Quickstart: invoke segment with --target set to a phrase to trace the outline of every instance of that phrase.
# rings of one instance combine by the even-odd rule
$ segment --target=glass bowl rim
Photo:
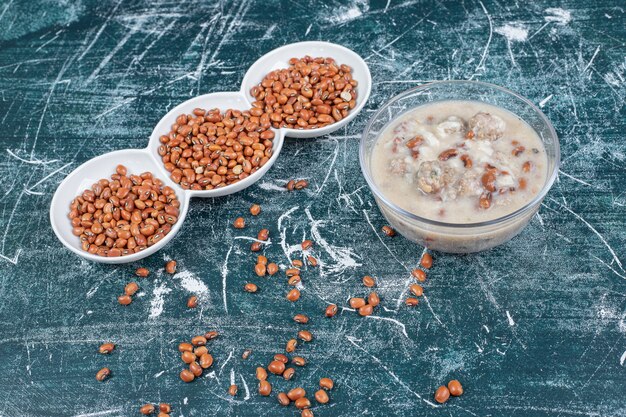
[[[383,201],[385,205],[407,218],[434,226],[465,229],[496,225],[517,217],[534,207],[541,202],[554,183],[558,174],[561,160],[560,147],[558,136],[551,122],[539,108],[528,99],[506,88],[488,82],[469,80],[445,80],[441,81],[431,81],[404,91],[394,96],[382,105],[370,118],[362,133],[359,148],[359,160],[362,173],[370,189],[378,199]],[[529,106],[540,118],[547,127],[554,140],[555,154],[554,167],[539,193],[531,200],[523,206],[512,212],[494,219],[480,222],[468,223],[451,223],[439,221],[419,216],[405,210],[388,200],[378,188],[371,177],[365,165],[365,155],[366,137],[370,131],[373,123],[388,107],[407,96],[433,86],[446,84],[451,85],[459,85],[466,84],[482,86],[497,90],[520,100]]]

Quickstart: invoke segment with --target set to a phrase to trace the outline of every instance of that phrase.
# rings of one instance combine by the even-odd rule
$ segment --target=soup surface
[[[540,138],[529,125],[514,114],[501,108],[478,101],[440,101],[417,107],[391,122],[378,139],[371,156],[371,170],[374,181],[386,198],[405,210],[418,216],[450,223],[474,223],[495,219],[521,208],[541,191],[547,176],[547,156]]]

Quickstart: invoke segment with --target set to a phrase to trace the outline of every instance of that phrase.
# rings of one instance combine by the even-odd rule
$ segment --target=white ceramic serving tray
[[[264,55],[255,62],[245,74],[240,91],[207,94],[185,101],[168,112],[155,127],[146,148],[121,150],[101,155],[86,162],[77,168],[64,179],[58,187],[52,199],[50,210],[50,220],[54,231],[59,240],[71,251],[91,261],[116,264],[133,262],[153,254],[167,244],[176,234],[184,222],[189,206],[190,197],[219,197],[237,192],[251,185],[260,179],[275,162],[282,148],[285,137],[306,138],[321,136],[338,130],[353,120],[363,107],[370,95],[372,83],[368,66],[358,54],[342,46],[326,42],[312,41],[290,44],[273,50]],[[182,113],[190,113],[196,108],[213,109],[211,108],[247,110],[255,99],[249,94],[250,89],[261,81],[265,74],[276,69],[288,67],[288,60],[293,57],[302,57],[306,55],[331,57],[340,63],[348,65],[353,69],[353,78],[358,81],[356,107],[350,111],[347,117],[336,123],[317,129],[304,130],[283,128],[274,129],[273,154],[269,161],[260,169],[243,180],[231,185],[212,190],[195,191],[183,189],[171,180],[157,152],[160,136],[167,133],[178,115]],[[180,214],[177,222],[166,236],[156,244],[138,253],[120,257],[103,257],[83,251],[78,238],[72,234],[72,226],[68,216],[71,200],[102,178],[109,178],[118,164],[126,165],[129,173],[136,174],[149,171],[175,190],[180,201]]]

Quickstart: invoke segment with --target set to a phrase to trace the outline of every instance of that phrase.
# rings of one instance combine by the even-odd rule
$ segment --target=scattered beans
[[[79,237],[82,249],[92,254],[105,257],[118,257],[136,253],[159,242],[171,231],[171,227],[178,221],[180,203],[173,189],[167,186],[149,172],[127,176],[127,169],[119,164],[115,172],[109,179],[102,179],[92,185],[91,189],[85,190],[71,202],[68,216],[73,227],[73,234]],[[146,268],[140,268],[135,273],[143,278],[150,273]]]
[[[195,375],[189,370],[188,369],[184,369],[180,372],[180,376],[181,380],[185,382],[185,383],[189,383],[193,381],[195,379]]]
[[[261,380],[259,383],[258,390],[259,394],[263,396],[268,396],[271,394],[272,388],[271,384],[266,380]]]
[[[244,290],[247,292],[251,293],[255,293],[258,291],[258,287],[256,284],[252,283],[246,283],[244,286]]]
[[[176,271],[177,263],[175,260],[171,260],[167,262],[165,266],[165,271],[169,274],[174,274]]]
[[[135,271],[135,275],[139,277],[147,277],[149,274],[149,270],[146,268],[140,267]]]
[[[303,314],[296,314],[293,319],[294,319],[295,322],[302,324],[307,324],[309,320],[308,316],[307,316]]]
[[[301,244],[302,249],[305,250],[306,250],[312,247],[313,243],[311,240],[304,240]]]
[[[237,395],[238,390],[238,386],[234,384],[232,386],[231,384],[228,391],[229,395],[233,396],[233,397]]]
[[[431,255],[428,253],[424,253],[424,254],[421,259],[420,263],[424,268],[429,269],[431,268],[433,263],[433,259]]]
[[[359,315],[364,316],[368,316],[372,314],[373,312],[373,306],[369,304],[366,304],[358,309],[358,311]]]
[[[242,217],[237,217],[233,223],[233,227],[236,229],[241,229],[245,228],[245,219]]]
[[[380,300],[378,294],[375,292],[371,292],[368,296],[368,304],[369,304],[373,307],[375,307],[379,305],[380,304]]]
[[[267,272],[269,275],[273,275],[277,273],[279,269],[278,265],[274,263],[269,263],[267,266]]]
[[[99,353],[102,354],[108,354],[112,353],[115,348],[116,347],[114,343],[109,342],[101,345],[100,345],[99,349]]]
[[[422,296],[423,294],[423,287],[417,284],[412,284],[409,288],[411,293],[417,297]]]
[[[318,262],[316,258],[312,256],[308,255],[310,256],[307,256],[307,260],[309,265],[313,267],[316,267],[318,264]]]
[[[325,311],[325,313],[326,317],[331,318],[335,316],[338,310],[337,305],[333,304],[329,304],[331,305],[328,305]]]
[[[203,190],[210,190],[233,184],[247,177],[265,165],[273,154],[273,145],[274,133],[270,128],[269,116],[254,116],[258,111],[242,111],[229,109],[222,113],[219,109],[204,110],[197,108],[190,114],[182,114],[178,116],[169,133],[161,136],[158,151],[165,168],[170,174],[170,178],[184,189]]]
[[[187,301],[187,307],[190,308],[196,308],[198,304],[198,297],[194,295],[193,295],[189,297]]]
[[[285,380],[291,380],[295,374],[295,369],[293,368],[286,368],[282,375]]]
[[[438,403],[442,404],[446,402],[449,398],[450,397],[450,393],[447,387],[443,386],[441,386],[436,390],[434,398]]]
[[[458,380],[451,380],[447,385],[447,387],[450,393],[450,395],[455,396],[459,396],[463,394],[463,388],[461,384]]]
[[[326,390],[330,390],[334,387],[334,383],[331,378],[323,377],[325,378],[321,378],[319,382],[320,387]]]
[[[284,127],[298,129],[309,129],[322,127],[334,123],[347,117],[349,111],[356,106],[357,88],[357,81],[352,78],[352,69],[346,65],[339,65],[331,58],[305,56],[301,58],[292,58],[289,62],[289,68],[275,70],[267,74],[261,82],[250,90],[251,96],[255,99],[251,112],[258,108],[264,116],[268,117],[273,127]]]
[[[308,342],[312,341],[313,337],[312,333],[306,330],[302,330],[298,332],[298,337],[302,340]]]
[[[132,299],[130,295],[124,294],[125,295],[120,295],[118,298],[118,304],[126,306],[132,303]]]
[[[291,353],[295,351],[297,346],[297,340],[295,339],[291,339],[287,342],[286,347],[286,349],[285,349],[287,353]]]
[[[329,402],[329,397],[326,391],[322,389],[321,389],[316,392],[315,393],[315,398],[317,402],[321,404],[325,404]]]
[[[354,298],[350,298],[349,303],[350,307],[354,309],[358,309],[362,307],[366,304],[366,302],[364,298],[356,297],[352,297]]]
[[[284,406],[288,406],[290,404],[290,400],[288,396],[284,392],[280,392],[277,396],[277,399],[280,405]]]
[[[368,287],[369,288],[374,287],[376,283],[374,279],[370,276],[364,276],[362,280],[364,286]]]
[[[418,281],[423,282],[426,280],[426,273],[423,271],[419,269],[413,269],[411,273],[413,277],[417,279]]]
[[[292,401],[295,401],[306,396],[306,392],[303,388],[299,387],[298,387],[291,390],[287,393],[287,397]]]
[[[145,415],[149,415],[155,412],[155,407],[151,404],[145,404],[139,410],[141,414]]]
[[[411,307],[412,306],[417,306],[419,302],[420,301],[416,298],[414,298],[410,297],[406,299],[405,302],[406,305]]]
[[[289,301],[293,302],[297,301],[300,297],[300,292],[298,289],[294,288],[295,289],[290,290],[287,295],[286,297]]]
[[[275,360],[268,365],[268,371],[276,375],[282,375],[285,369],[285,363]]]
[[[388,237],[392,237],[396,235],[396,233],[394,229],[393,229],[389,226],[386,225],[382,227],[383,234],[384,232]]]
[[[110,369],[105,367],[105,368],[100,369],[96,374],[96,380],[101,382],[105,380],[110,377],[111,373],[111,371]]]
[[[250,208],[249,210],[251,214],[251,215],[256,216],[261,213],[261,206],[257,204],[253,204]]]

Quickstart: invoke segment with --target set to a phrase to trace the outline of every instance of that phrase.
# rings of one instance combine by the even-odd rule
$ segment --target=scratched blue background
[[[0,3],[0,416],[131,416],[143,402],[170,401],[174,416],[239,415],[297,415],[256,393],[254,367],[267,362],[299,328],[290,319],[297,312],[309,313],[315,340],[298,351],[310,361],[290,383],[276,382],[275,390],[301,385],[311,392],[322,375],[337,381],[330,405],[314,408],[316,416],[626,416],[626,231],[626,148],[623,135],[626,130],[626,21],[623,1],[350,1],[320,2],[93,1],[5,0]],[[114,300],[139,264],[115,267],[84,262],[56,241],[48,221],[48,206],[57,184],[82,161],[112,150],[144,146],[155,123],[175,104],[202,93],[237,90],[247,67],[263,53],[291,41],[335,40],[361,54],[371,67],[374,83],[372,97],[362,113],[344,130],[313,140],[288,140],[277,163],[258,184],[237,195],[214,200],[193,200],[185,226],[166,248],[143,262],[154,274],[140,281],[141,292],[132,305],[123,309]],[[563,158],[560,177],[529,227],[510,243],[489,252],[468,256],[435,255],[435,265],[425,285],[426,296],[416,309],[402,306],[412,270],[423,250],[400,237],[388,238],[379,233],[384,222],[360,173],[357,160],[358,138],[371,112],[394,94],[432,79],[477,79],[507,86],[536,102],[553,122],[561,139]],[[303,272],[304,288],[300,302],[286,303],[284,277],[254,278],[248,239],[264,226],[272,231],[265,255],[283,265],[300,256],[298,245],[305,237],[317,241],[313,252],[323,265]],[[216,361],[211,373],[187,386],[179,380],[178,343],[211,328],[224,334],[210,345]],[[321,317],[327,301],[346,307],[348,297],[365,294],[359,278],[367,273],[377,277],[382,304],[373,317],[363,319],[344,309],[333,321]],[[462,380],[467,394],[439,408],[430,405],[435,388],[453,377]],[[229,224],[253,202],[261,203],[264,212],[240,232]],[[281,191],[286,179],[307,177],[312,186],[298,194]],[[172,277],[159,272],[166,258],[179,260],[179,273]],[[112,356],[97,355],[97,345],[110,339],[120,346]],[[96,383],[94,373],[104,365],[114,370],[107,383]],[[192,292],[200,295],[200,308],[187,311],[185,301]],[[244,294],[240,288],[249,279],[261,287],[259,294]],[[233,378],[240,387],[235,400],[225,393]],[[240,358],[244,348],[254,351],[246,362]]]

